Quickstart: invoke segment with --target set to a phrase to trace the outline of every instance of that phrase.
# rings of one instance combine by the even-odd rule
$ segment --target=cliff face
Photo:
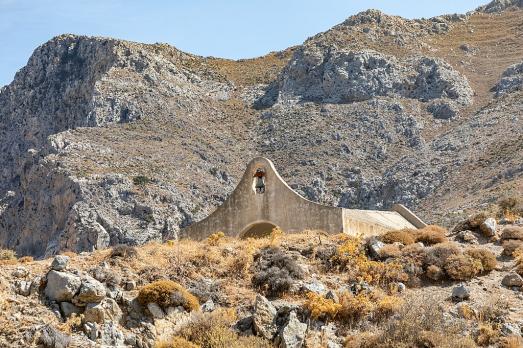
[[[431,222],[450,223],[449,216],[463,214],[469,206],[496,200],[501,195],[522,194],[523,129],[519,64],[523,59],[523,12],[517,3],[496,2],[469,15],[443,16],[427,20],[407,20],[374,11],[363,12],[291,49],[251,60],[235,61],[193,56],[163,44],[148,45],[110,39],[62,35],[37,48],[28,63],[0,93],[0,246],[18,249],[19,254],[49,255],[65,249],[81,251],[119,243],[139,244],[151,239],[174,238],[180,228],[206,216],[232,191],[247,162],[257,154],[271,158],[291,186],[313,201],[346,207],[386,208],[396,201],[410,206]]]

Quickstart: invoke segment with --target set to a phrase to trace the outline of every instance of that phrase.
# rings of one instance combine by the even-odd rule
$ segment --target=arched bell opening
[[[249,225],[244,229],[240,235],[240,238],[244,239],[251,238],[261,238],[269,236],[274,228],[278,226],[270,222],[266,221],[259,221],[261,222],[256,222]]]

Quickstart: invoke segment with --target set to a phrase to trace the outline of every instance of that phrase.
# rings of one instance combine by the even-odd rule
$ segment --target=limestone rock
[[[62,271],[66,269],[70,258],[68,256],[64,255],[58,255],[54,257],[54,258],[51,265],[51,269],[57,271]]]
[[[276,333],[278,328],[275,322],[275,318],[277,313],[276,309],[264,296],[257,294],[254,306],[253,322],[253,326],[256,333],[261,336],[269,340],[272,340]]]
[[[488,237],[491,237],[495,235],[496,234],[496,230],[497,224],[495,219],[493,218],[487,218],[480,226],[480,228],[484,235]]]
[[[372,50],[352,51],[341,49],[323,49],[313,46],[308,46],[298,49],[280,77],[278,88],[278,101],[318,101],[332,103],[343,103],[367,100],[377,96],[401,96],[425,101],[442,98],[455,100],[463,104],[471,104],[473,92],[466,79],[449,65],[441,59],[428,57],[413,57],[404,61],[399,61],[395,58]],[[410,77],[408,72],[414,70],[418,74],[414,77]],[[406,88],[409,84],[413,88]]]
[[[71,301],[79,289],[81,285],[81,280],[78,276],[68,273],[51,270],[47,275],[47,284],[45,290],[45,295],[51,300],[62,302],[63,301]]]
[[[71,338],[67,335],[49,325],[46,325],[40,329],[40,334],[38,338],[38,342],[42,345],[47,348],[67,348],[71,342]]]
[[[165,313],[159,305],[155,303],[148,303],[147,306],[147,308],[151,314],[155,319],[162,319],[165,317]]]
[[[14,285],[16,293],[21,295],[24,296],[29,296],[31,293],[31,282],[22,280],[17,280]]]
[[[285,348],[299,348],[303,347],[304,342],[307,329],[307,324],[300,322],[297,318],[295,312],[290,312],[288,322],[281,330],[276,339],[278,347]]]
[[[109,298],[105,298],[99,303],[87,304],[84,314],[86,322],[103,323],[106,321],[111,321],[115,323],[119,322],[122,316],[122,312],[115,300]]]
[[[101,301],[106,295],[106,289],[104,285],[95,279],[86,275],[82,280],[81,286],[78,293],[74,296],[73,301],[76,305],[83,306],[87,305],[89,303],[97,303]]]

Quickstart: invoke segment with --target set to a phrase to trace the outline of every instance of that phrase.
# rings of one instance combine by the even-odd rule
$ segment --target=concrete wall
[[[415,227],[398,212],[388,212],[345,209],[317,204],[306,199],[299,195],[287,185],[277,172],[271,161],[265,158],[259,157],[251,161],[247,167],[244,175],[230,197],[209,216],[200,222],[194,223],[181,231],[179,237],[200,240],[207,238],[210,234],[220,231],[231,237],[242,237],[254,226],[261,223],[268,223],[279,227],[287,233],[293,233],[305,230],[322,230],[331,234],[339,233],[362,234],[378,234],[387,230],[408,227]],[[254,187],[254,180],[253,175],[258,168],[265,170],[265,193],[257,193]]]

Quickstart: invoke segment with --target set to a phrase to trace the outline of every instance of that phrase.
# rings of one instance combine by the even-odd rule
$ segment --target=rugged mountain
[[[232,190],[249,158],[260,154],[271,158],[290,185],[312,200],[345,207],[385,208],[398,201],[415,209],[428,221],[449,224],[476,204],[488,204],[505,195],[523,195],[523,95],[521,65],[523,61],[523,15],[522,2],[497,0],[471,13],[411,21],[372,10],[355,15],[331,29],[306,40],[303,45],[255,59],[235,61],[194,56],[164,44],[147,45],[112,39],[62,35],[37,48],[26,66],[0,91],[0,244],[24,254],[51,255],[60,250],[89,250],[119,243],[139,244],[152,239],[173,238],[180,228],[209,214]]]

